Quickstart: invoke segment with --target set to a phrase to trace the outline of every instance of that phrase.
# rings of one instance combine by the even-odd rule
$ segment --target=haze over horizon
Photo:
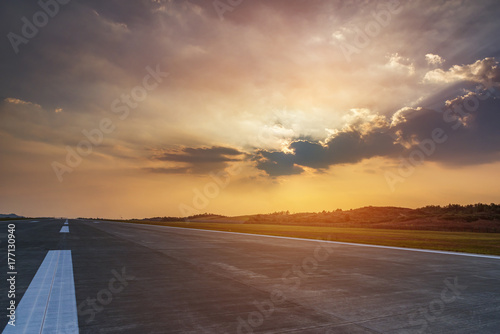
[[[44,7],[36,2],[6,1],[0,3],[0,28],[3,36],[0,54],[0,213],[14,213],[25,216],[44,216],[125,218],[187,215],[210,212],[231,216],[279,211],[304,212],[376,206],[421,207],[430,204],[500,203],[500,173],[500,3],[496,1],[328,1],[282,0],[212,1],[190,0],[96,1],[44,1],[58,6]]]

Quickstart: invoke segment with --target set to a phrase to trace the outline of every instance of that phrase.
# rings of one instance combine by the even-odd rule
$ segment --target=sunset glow
[[[31,216],[98,217],[119,218],[186,215],[209,212],[225,215],[239,215],[288,210],[293,212],[347,209],[371,205],[417,207],[432,204],[500,203],[500,20],[499,1],[288,1],[248,0],[221,7],[217,2],[197,0],[95,1],[63,3],[45,25],[36,22],[36,12],[47,11],[35,2],[3,1],[0,8],[3,35],[0,88],[0,212]],[[26,22],[34,26],[38,33],[26,38]]]

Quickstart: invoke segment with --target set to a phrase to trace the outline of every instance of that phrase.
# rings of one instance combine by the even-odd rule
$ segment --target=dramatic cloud
[[[358,131],[346,131],[337,134],[328,140],[326,144],[322,144],[318,142],[302,141],[295,141],[288,146],[288,150],[292,153],[260,151],[256,153],[257,168],[263,170],[270,176],[280,176],[285,175],[298,174],[304,171],[303,167],[312,168],[318,170],[325,170],[334,165],[345,164],[354,164],[364,159],[379,156],[390,156],[394,154],[398,151],[397,147],[393,143],[394,139],[391,138],[388,133],[381,133],[373,132],[363,136]]]
[[[364,159],[383,157],[397,160],[408,156],[422,145],[433,139],[436,130],[440,132],[440,137],[447,138],[442,142],[434,143],[432,151],[426,152],[425,161],[434,161],[449,165],[478,164],[500,160],[500,133],[498,129],[500,122],[500,93],[492,89],[471,92],[443,103],[442,109],[436,110],[421,108],[405,108],[394,114],[391,122],[377,115],[373,115],[370,120],[348,127],[334,134],[324,142],[294,141],[286,148],[289,153],[262,151],[256,153],[256,167],[271,176],[278,176],[302,173],[306,167],[321,171],[337,165],[358,163]]]
[[[483,84],[488,87],[494,84],[500,83],[500,69],[498,66],[498,61],[494,58],[490,57],[482,60],[477,60],[475,63],[467,65],[456,65],[452,67],[447,71],[443,71],[442,69],[436,69],[427,73],[426,73],[423,81],[441,83],[439,82],[450,83],[460,81],[470,81]]]
[[[236,162],[241,161],[244,157],[245,153],[239,151],[233,148],[225,147],[216,146],[212,147],[194,148],[187,147],[179,150],[163,152],[154,157],[155,159],[160,161],[172,163],[180,163],[185,166],[179,167],[168,167],[148,168],[149,171],[158,173],[173,174],[185,173],[198,174],[205,174],[222,170],[226,168],[230,162]]]
[[[431,54],[430,53],[425,55],[425,58],[429,65],[436,65],[438,66],[444,63],[445,60],[441,57],[439,55]]]
[[[265,171],[268,175],[272,177],[279,176],[300,174],[305,170],[295,164],[296,156],[295,154],[290,154],[282,152],[275,152],[259,151],[255,159],[259,162],[257,164],[257,168]]]
[[[415,69],[414,65],[409,58],[406,58],[401,56],[397,53],[391,55],[387,58],[389,59],[387,65],[389,67],[397,70],[401,70],[408,73],[408,75],[412,75],[415,73]]]

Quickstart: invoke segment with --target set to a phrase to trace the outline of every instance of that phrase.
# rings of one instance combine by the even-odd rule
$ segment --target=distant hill
[[[186,217],[171,217],[173,216],[158,217],[146,218],[142,220],[146,221],[157,221],[161,222],[176,221],[211,221],[228,218],[226,216],[208,213],[202,213],[204,214],[199,214]]]
[[[396,229],[425,230],[452,231],[489,232],[500,232],[500,205],[476,203],[476,204],[463,206],[455,204],[444,206],[428,206],[417,209],[413,209],[394,207],[366,207],[349,210],[342,210],[302,213],[277,212],[269,214],[257,214],[249,217],[247,224],[272,224],[287,225],[320,226],[350,227]]]
[[[500,233],[500,205],[492,203],[488,204],[479,203],[467,205],[450,204],[445,206],[433,205],[415,209],[396,207],[378,207],[370,206],[348,210],[337,209],[332,211],[293,213],[282,211],[271,213],[229,217],[215,214],[207,213],[186,217],[158,217],[143,219],[143,221],[170,222],[179,222],[177,221],[208,223],[251,224],[257,224],[336,227],[344,227],[392,229],[470,232],[487,232]]]
[[[23,216],[19,216],[15,214],[11,213],[12,214],[0,214],[0,218],[24,218]]]

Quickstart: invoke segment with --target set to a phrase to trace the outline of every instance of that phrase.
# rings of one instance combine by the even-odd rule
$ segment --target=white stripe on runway
[[[72,259],[70,250],[53,250],[48,252],[44,260],[38,270],[21,300],[16,310],[16,326],[6,325],[3,334],[26,333],[52,333],[75,334],[79,333],[73,271]]]
[[[68,219],[66,219],[66,222],[65,220],[64,225],[68,225]]]
[[[69,233],[69,226],[63,226],[60,231],[60,233]]]

